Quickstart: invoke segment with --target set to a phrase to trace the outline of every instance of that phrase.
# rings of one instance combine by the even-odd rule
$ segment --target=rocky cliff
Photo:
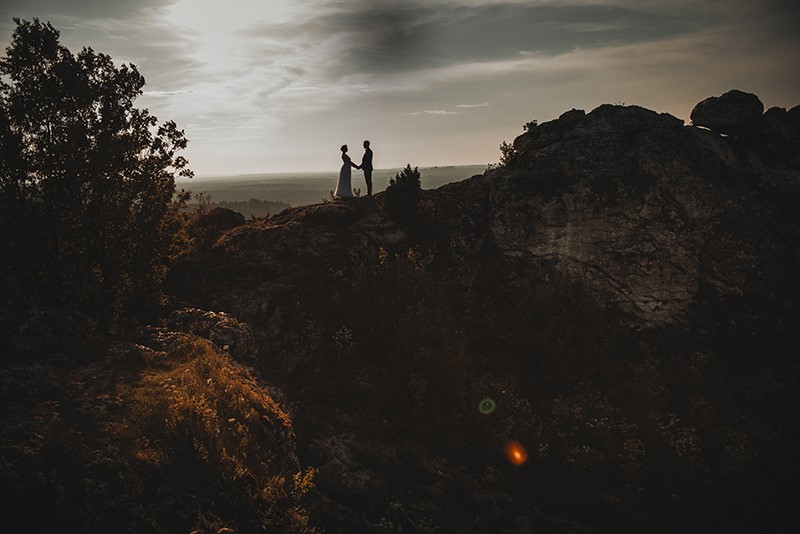
[[[511,168],[490,177],[491,235],[504,255],[521,257],[532,266],[546,264],[585,281],[608,304],[617,305],[644,321],[674,321],[696,301],[700,287],[710,285],[719,296],[744,295],[779,303],[795,281],[798,228],[794,212],[800,166],[774,165],[758,144],[740,143],[713,130],[690,126],[673,117],[639,108],[604,105],[585,115],[580,109],[565,113],[559,119],[530,129],[515,140]],[[755,119],[742,118],[740,131],[758,140],[759,131],[746,129]],[[706,100],[697,107],[703,111],[709,107]],[[719,124],[708,118],[709,126]]]
[[[800,181],[800,106],[788,112],[774,108],[762,116],[712,117],[711,100],[739,110],[736,91],[701,103],[692,114],[700,124],[686,126],[678,118],[633,106],[603,105],[589,113],[575,109],[548,123],[533,126],[515,140],[506,165],[460,183],[425,192],[424,206],[435,245],[425,244],[426,261],[475,275],[481,262],[491,254],[516,263],[519,276],[547,276],[549,272],[586,284],[604,307],[618,307],[637,321],[659,324],[677,320],[696,302],[700,289],[709,286],[719,298],[735,294],[780,305],[796,290],[798,231],[796,211]],[[241,227],[223,237],[201,271],[211,306],[220,306],[248,319],[268,315],[273,299],[261,293],[285,278],[315,277],[321,284],[358,283],[350,274],[356,263],[351,260],[382,247],[413,246],[402,229],[396,227],[380,208],[366,198],[294,209],[272,218]],[[773,134],[771,117],[781,114],[784,154],[777,162],[762,141]],[[724,132],[739,131],[743,141]]]

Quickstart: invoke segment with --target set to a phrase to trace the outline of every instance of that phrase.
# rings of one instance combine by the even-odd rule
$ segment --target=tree
[[[59,42],[59,32],[48,23],[14,20],[17,26],[5,55],[0,61],[0,230],[3,236],[0,249],[5,265],[4,279],[19,286],[35,302],[72,304],[100,320],[102,325],[113,328],[128,303],[154,289],[164,278],[168,259],[174,251],[176,228],[187,194],[176,194],[175,177],[193,175],[179,151],[188,145],[184,133],[171,121],[159,125],[147,109],[134,108],[134,100],[141,94],[145,81],[134,65],[115,66],[110,56],[85,48],[75,56]]]
[[[391,179],[386,191],[387,208],[390,216],[397,223],[404,226],[411,226],[416,220],[420,194],[421,190],[421,177],[417,167],[412,169],[408,163],[405,168],[393,178]]]

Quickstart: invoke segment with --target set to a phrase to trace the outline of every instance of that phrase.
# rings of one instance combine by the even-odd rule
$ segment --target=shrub
[[[519,159],[519,154],[512,144],[507,142],[503,141],[500,146],[501,156],[499,162],[501,166],[514,169],[518,163]]]
[[[402,226],[411,226],[416,220],[420,194],[421,190],[421,177],[417,167],[411,168],[409,163],[405,168],[393,178],[390,181],[389,185],[386,190],[387,207],[390,217],[397,223]]]

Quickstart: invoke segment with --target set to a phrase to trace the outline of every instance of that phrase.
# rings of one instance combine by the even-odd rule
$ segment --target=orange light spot
[[[523,464],[527,461],[528,457],[527,451],[525,449],[522,444],[515,440],[510,440],[504,447],[504,451],[508,461],[514,465],[519,466]]]

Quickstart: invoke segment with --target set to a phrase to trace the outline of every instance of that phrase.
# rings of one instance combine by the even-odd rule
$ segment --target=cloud
[[[449,111],[445,110],[424,110],[422,111],[409,113],[409,115],[454,115],[459,113],[457,112]]]
[[[3,23],[11,23],[11,16],[29,19],[37,17],[44,21],[56,18],[70,17],[76,20],[91,19],[113,19],[122,20],[138,14],[144,11],[162,8],[177,0],[49,0],[3,0],[0,14]]]
[[[298,25],[296,31],[316,35],[323,39],[329,36],[338,36],[346,50],[337,68],[351,72],[382,74],[433,68],[460,62],[492,61],[512,57],[523,51],[533,51],[553,55],[565,52],[577,46],[585,48],[604,46],[610,43],[627,44],[693,32],[702,25],[696,13],[654,14],[628,6],[545,2],[523,3],[496,3],[414,2],[371,2],[335,2],[332,9]]]
[[[195,94],[198,91],[194,90],[180,90],[168,91],[148,90],[144,90],[143,95],[145,96],[158,98],[179,95]]]
[[[159,19],[160,10],[170,5],[174,0],[91,0],[79,1],[57,0],[13,0],[0,6],[0,42],[10,42],[11,34],[15,27],[12,16],[30,20],[36,17],[43,21],[50,21],[61,34],[61,42],[75,54],[85,47],[90,47],[99,52],[109,54],[117,64],[124,63],[134,63],[146,79],[148,88],[165,91],[180,89],[198,66],[198,62],[190,57],[192,43]]]
[[[302,165],[305,170],[338,165],[339,145],[363,137],[373,139],[382,162],[392,166],[412,157],[418,165],[496,160],[499,141],[515,137],[528,119],[548,120],[573,107],[591,108],[604,102],[625,101],[686,117],[696,101],[735,87],[757,93],[767,105],[791,106],[800,92],[800,34],[800,3],[787,0],[311,0],[236,0],[224,3],[201,0],[0,0],[0,30],[9,39],[14,15],[51,21],[62,33],[62,41],[75,52],[86,44],[120,62],[134,62],[148,82],[139,103],[160,118],[176,120],[190,138],[188,157],[198,172],[246,172]]]

